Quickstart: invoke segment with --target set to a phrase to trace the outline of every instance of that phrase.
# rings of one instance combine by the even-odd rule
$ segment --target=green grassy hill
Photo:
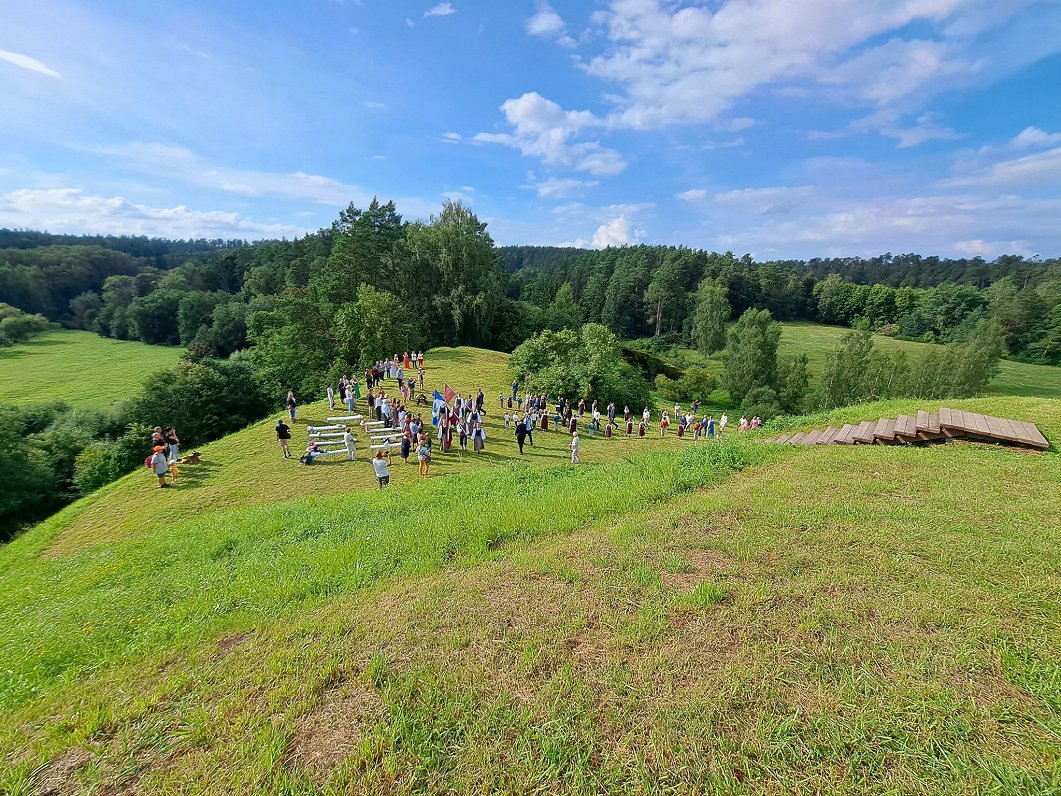
[[[116,399],[139,392],[149,374],[176,365],[182,352],[181,348],[146,345],[142,343],[105,338],[90,332],[73,330],[52,330],[10,348],[0,348],[0,401],[18,405],[40,403],[61,400],[75,407],[103,409]]]
[[[782,324],[783,330],[778,352],[780,357],[790,357],[805,354],[808,358],[808,368],[814,385],[828,355],[834,349],[848,328],[811,323],[786,321]],[[989,384],[988,394],[1051,397],[1061,397],[1061,368],[1002,360],[998,376]],[[875,334],[873,343],[884,351],[905,350],[912,358],[942,347],[932,344],[906,341]],[[705,364],[717,373],[721,371],[721,354],[706,358],[689,349],[681,349],[680,356],[691,363]]]
[[[865,447],[785,448],[733,433],[723,442],[586,440],[582,466],[568,465],[563,434],[536,434],[537,447],[521,460],[496,416],[489,418],[487,454],[440,457],[427,480],[396,462],[390,489],[377,490],[366,461],[306,467],[279,457],[268,421],[203,448],[204,466],[183,468],[181,488],[158,491],[148,473],[135,473],[80,502],[0,550],[0,793],[599,793],[1048,793],[1061,788],[1061,505],[1059,456],[961,442],[927,448]],[[429,379],[465,392],[482,384],[491,409],[508,381],[503,354],[448,348],[428,355]],[[1050,440],[1061,439],[1061,400],[998,397],[954,402],[954,406],[1035,421]],[[800,427],[907,412],[918,404],[903,400],[792,421]],[[328,413],[318,404],[303,408],[296,435]]]

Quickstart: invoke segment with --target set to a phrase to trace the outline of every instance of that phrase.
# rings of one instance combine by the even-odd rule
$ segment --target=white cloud
[[[573,150],[591,127],[596,130],[657,130],[671,125],[714,123],[719,129],[737,132],[754,122],[746,116],[720,122],[720,116],[757,91],[798,92],[815,83],[831,89],[832,100],[890,112],[891,123],[871,130],[897,139],[899,147],[912,147],[928,141],[954,139],[958,133],[934,121],[900,125],[897,120],[923,106],[930,97],[947,88],[971,82],[992,66],[992,60],[983,56],[975,36],[1012,20],[1026,2],[987,11],[982,0],[827,0],[798,3],[787,0],[729,0],[693,5],[662,0],[611,0],[606,8],[591,16],[606,44],[602,53],[575,63],[589,75],[618,87],[606,97],[615,105],[611,112],[577,124],[551,125],[531,140],[518,129],[512,134],[481,134],[481,140],[508,144],[550,163],[574,164]],[[556,36],[567,30],[563,19],[543,0],[526,25],[531,35]],[[618,173],[621,155],[595,141],[591,145],[611,154],[610,162],[594,167],[596,174]],[[555,115],[572,114],[572,122],[583,112],[566,110],[535,92],[509,102],[522,102],[531,96],[552,106]],[[871,131],[867,126],[846,133]]]
[[[292,237],[305,233],[305,228],[286,224],[257,222],[234,212],[193,210],[184,205],[162,208],[133,203],[120,196],[108,197],[89,195],[79,188],[58,188],[54,189],[23,189],[0,195],[0,226],[48,230],[52,232],[140,235],[174,238],[269,238]]]
[[[609,246],[622,246],[636,241],[639,237],[637,232],[631,232],[629,221],[626,216],[620,215],[599,227],[593,237],[592,244],[595,248],[605,248]]]
[[[563,165],[598,176],[614,176],[625,170],[627,164],[618,151],[604,147],[593,141],[572,143],[568,140],[577,133],[600,126],[599,120],[589,111],[567,111],[551,100],[546,99],[536,92],[528,92],[518,98],[506,100],[500,108],[513,129],[513,133],[479,133],[473,139],[479,142],[503,144],[520,150],[523,154],[538,157],[546,163]]]
[[[703,189],[690,189],[683,192],[677,193],[675,197],[683,201],[694,203],[704,201],[709,195],[707,190]]]
[[[528,34],[535,36],[552,38],[562,46],[570,48],[575,46],[576,42],[567,32],[567,26],[565,22],[545,0],[539,0],[536,13],[528,21],[526,27]]]
[[[27,70],[35,72],[53,78],[61,78],[60,73],[48,67],[38,59],[19,53],[12,52],[4,50],[0,50],[0,59]]]
[[[424,13],[424,17],[430,17],[445,16],[457,13],[457,9],[449,2],[443,2],[433,7]]]
[[[578,190],[597,186],[599,181],[591,181],[566,178],[551,178],[531,186],[536,189],[538,196],[544,198],[560,198],[565,197]]]
[[[157,143],[131,143],[122,146],[98,147],[94,152],[116,158],[132,168],[151,175],[174,179],[187,184],[249,196],[279,196],[291,199],[304,199],[324,204],[344,206],[350,202],[367,203],[372,196],[357,186],[345,184],[327,177],[297,171],[292,173],[269,172],[218,165],[210,162],[183,147]]]
[[[454,132],[446,132],[441,135],[441,140],[446,143],[456,143],[461,142],[462,138],[461,134]]]
[[[566,25],[563,20],[552,8],[549,3],[540,0],[537,5],[537,12],[528,20],[526,28],[530,35],[551,37],[563,33],[566,29]]]
[[[1012,146],[1020,149],[1061,144],[1061,133],[1048,133],[1036,127],[1032,126],[1024,129],[1011,141]]]
[[[982,185],[987,186],[1026,185],[1042,184],[1055,185],[1061,183],[1061,146],[1055,148],[1014,159],[1000,161],[987,168],[977,170],[969,174],[943,180],[938,184],[947,187]]]

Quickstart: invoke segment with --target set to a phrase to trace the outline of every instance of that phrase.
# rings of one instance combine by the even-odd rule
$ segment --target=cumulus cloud
[[[37,59],[27,55],[4,50],[0,50],[0,60],[2,60],[24,69],[54,78],[61,78],[61,74],[57,71],[53,70]]]
[[[479,142],[503,144],[517,149],[525,155],[539,157],[544,163],[564,165],[597,176],[614,176],[625,170],[627,163],[617,150],[604,147],[596,141],[571,142],[571,138],[578,133],[601,126],[600,121],[589,111],[564,110],[556,103],[543,97],[536,92],[528,92],[518,98],[506,100],[500,108],[512,128],[513,133],[478,133],[473,139]]]
[[[575,41],[567,32],[567,26],[565,22],[545,0],[539,0],[536,13],[528,21],[526,27],[528,34],[535,36],[552,38],[563,46],[570,47],[575,46]]]
[[[424,13],[424,17],[428,17],[445,16],[457,13],[457,9],[449,2],[443,2],[433,7]]]
[[[305,233],[305,229],[293,225],[274,223],[260,223],[234,212],[193,210],[184,205],[169,207],[155,207],[134,203],[120,196],[105,197],[86,194],[81,188],[55,188],[51,189],[23,189],[0,195],[0,226],[16,228],[46,229],[58,233],[128,234],[174,238],[236,238],[251,239],[292,237]]]
[[[977,46],[976,36],[1011,21],[1027,3],[1021,0],[1000,9],[975,0],[829,0],[797,4],[788,0],[721,0],[717,3],[692,5],[659,0],[613,0],[591,17],[604,51],[575,63],[589,75],[617,87],[607,97],[614,109],[596,119],[594,124],[560,125],[541,130],[530,142],[519,128],[511,133],[484,133],[482,139],[509,144],[551,163],[573,164],[572,149],[580,146],[590,125],[595,130],[656,130],[675,125],[713,123],[717,128],[736,132],[753,123],[747,116],[721,122],[725,113],[758,91],[807,92],[810,85],[825,86],[835,101],[889,112],[891,123],[879,123],[872,131],[897,139],[899,147],[913,147],[928,141],[954,139],[958,133],[932,120],[900,125],[899,118],[917,112],[936,92],[977,79],[992,63]],[[526,24],[528,32],[537,36],[566,35],[566,23],[545,0]],[[611,155],[609,164],[592,172],[603,176],[623,158],[594,140],[590,143]],[[531,97],[554,106],[554,115],[585,113],[566,110],[537,94],[525,94],[511,103]],[[563,158],[555,152],[559,140],[567,153]],[[552,154],[542,138],[554,142]],[[851,128],[845,134],[870,130]]]
[[[620,215],[599,227],[593,237],[592,244],[594,248],[605,248],[609,246],[622,246],[636,241],[639,237],[636,232],[632,233],[630,229],[630,223],[626,215]]]

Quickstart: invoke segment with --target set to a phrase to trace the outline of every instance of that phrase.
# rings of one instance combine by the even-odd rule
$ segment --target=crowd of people
[[[430,402],[423,390],[425,376],[423,352],[406,353],[373,363],[362,375],[366,392],[362,394],[362,379],[343,375],[336,384],[327,386],[328,405],[331,411],[342,405],[349,413],[364,411],[363,423],[375,436],[371,461],[381,489],[389,483],[393,451],[408,465],[415,458],[420,476],[429,476],[434,451],[449,453],[455,447],[461,452],[483,453],[487,449],[486,398],[482,388],[466,394],[453,392],[447,384],[444,399],[438,392],[429,416],[425,408]],[[505,429],[512,429],[519,455],[525,455],[525,446],[534,447],[534,432],[560,431],[570,436],[571,463],[580,463],[581,430],[590,436],[644,438],[652,431],[653,411],[647,406],[635,414],[628,405],[619,410],[614,403],[575,401],[558,395],[553,401],[541,393],[520,393],[520,383],[515,379],[510,393],[498,394],[498,416]],[[657,426],[660,439],[673,432],[679,437],[715,439],[725,436],[730,420],[724,411],[717,420],[711,413],[700,413],[700,401],[693,401],[685,410],[680,404],[661,412]],[[341,438],[342,449],[324,451],[320,442],[310,441],[302,460],[310,463],[321,455],[345,452],[351,462],[356,456],[356,440],[349,424],[334,435]],[[291,427],[280,417],[275,428],[283,457],[290,458]],[[739,419],[738,432],[760,427],[763,421],[758,416]],[[290,421],[296,420],[297,401],[290,391],[287,398]]]
[[[178,465],[180,441],[175,427],[171,426],[167,427],[156,426],[152,433],[150,443],[150,453],[144,464],[157,476],[159,488],[168,488],[173,484],[177,484],[179,477]]]

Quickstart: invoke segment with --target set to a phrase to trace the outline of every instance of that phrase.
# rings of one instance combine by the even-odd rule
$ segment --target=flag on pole
[[[439,424],[442,410],[445,406],[445,400],[436,388],[434,391],[434,396],[432,412],[432,424],[437,427]]]
[[[447,405],[451,405],[453,401],[456,396],[456,394],[448,384],[449,383],[444,383],[444,400]]]

